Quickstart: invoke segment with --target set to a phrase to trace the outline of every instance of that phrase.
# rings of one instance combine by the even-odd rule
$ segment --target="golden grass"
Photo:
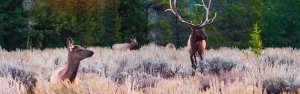
[[[207,50],[205,59],[214,59],[211,57],[221,57],[236,62],[237,68],[233,69],[231,73],[235,74],[237,73],[242,76],[242,80],[239,80],[232,83],[227,83],[217,77],[213,77],[209,78],[211,88],[206,91],[200,91],[200,83],[203,79],[203,75],[198,73],[196,77],[189,76],[190,72],[191,72],[189,56],[186,48],[181,48],[175,51],[167,51],[162,47],[150,44],[141,48],[141,49],[133,51],[125,51],[123,52],[113,51],[109,48],[92,47],[88,48],[94,51],[95,55],[82,61],[81,64],[80,69],[84,68],[93,70],[97,72],[85,73],[79,70],[79,82],[76,84],[69,84],[67,81],[59,85],[50,83],[49,78],[53,71],[59,67],[64,66],[67,59],[67,50],[64,48],[40,50],[19,50],[11,52],[8,52],[4,50],[0,50],[0,65],[4,71],[4,69],[10,66],[16,67],[26,71],[35,73],[38,80],[36,87],[34,90],[36,94],[146,94],[221,94],[262,94],[262,85],[255,86],[255,85],[269,79],[285,78],[290,76],[295,78],[295,82],[300,81],[299,73],[300,59],[300,50],[289,48],[269,48],[264,50],[262,54],[259,57],[248,50],[242,50],[231,48],[221,48],[216,50],[214,49]],[[125,78],[125,84],[116,84],[113,80],[113,75],[120,70],[124,70],[125,71],[133,69],[146,62],[150,62],[154,64],[162,63],[166,63],[170,69],[170,70],[175,71],[177,67],[181,67],[179,72],[185,75],[184,77],[177,76],[167,79],[160,77],[155,77],[155,85],[152,87],[147,87],[140,89],[133,88],[138,85],[134,79],[130,76],[148,74],[143,71],[146,69],[135,70],[132,75]],[[10,76],[5,76],[0,78],[0,83],[3,87],[0,87],[0,94],[6,94],[8,93],[15,94],[25,93],[24,86],[19,81],[13,80]],[[293,65],[276,65],[275,67],[271,67],[264,64],[261,64],[267,56],[279,56],[279,58],[289,58],[293,61]],[[241,71],[243,66],[246,70]],[[123,66],[121,65],[125,62],[127,63]],[[274,62],[277,63],[281,61],[279,60]],[[228,75],[232,77],[237,75]],[[103,76],[107,74],[107,78]],[[265,69],[263,70],[257,70],[259,69]]]
[[[133,90],[130,81],[127,81],[125,85],[117,85],[109,79],[105,78],[98,77],[93,75],[84,75],[87,77],[83,77],[87,80],[82,81],[81,80],[79,84],[69,84],[68,82],[64,82],[64,83],[60,85],[56,85],[45,83],[39,83],[36,89],[35,90],[36,93],[41,94],[46,94],[44,93],[51,94],[146,94],[200,94],[218,94],[222,91],[222,94],[261,94],[262,90],[262,88],[261,87],[257,87],[250,85],[248,85],[242,82],[235,82],[229,85],[226,85],[222,82],[214,78],[211,82],[212,88],[206,91],[201,91],[199,88],[199,81],[200,81],[198,76],[185,78],[163,79],[159,80],[154,87],[149,87],[139,90]]]

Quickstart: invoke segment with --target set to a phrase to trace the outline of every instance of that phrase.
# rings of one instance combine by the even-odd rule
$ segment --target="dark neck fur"
[[[136,44],[133,40],[130,44],[130,50],[132,50],[136,45]]]
[[[65,79],[69,79],[71,81],[69,82],[74,82],[75,79],[77,74],[78,69],[80,64],[80,60],[74,60],[70,58],[68,58],[68,62],[64,76]]]

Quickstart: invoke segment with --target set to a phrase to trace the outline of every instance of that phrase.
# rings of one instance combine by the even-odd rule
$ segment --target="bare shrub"
[[[24,69],[16,67],[8,66],[4,67],[4,65],[1,69],[0,74],[2,77],[8,77],[14,79],[15,81],[19,81],[26,89],[28,94],[29,93],[33,93],[33,90],[36,85],[37,80],[36,79],[36,74],[32,72],[27,71]]]
[[[300,83],[295,83],[295,77],[286,77],[282,78],[277,78],[265,79],[263,82],[263,88],[266,90],[267,94],[278,94],[284,92],[296,93],[298,88],[299,88],[300,88],[300,87],[299,87]]]
[[[236,66],[236,62],[232,60],[220,57],[210,57],[206,59],[199,64],[200,72],[204,74],[215,74],[219,75],[225,72],[230,71]]]
[[[179,48],[175,51],[167,51],[164,47],[153,44],[142,46],[140,50],[125,51],[121,52],[113,50],[109,48],[94,47],[88,48],[94,51],[94,56],[88,59],[82,61],[79,69],[78,76],[80,80],[78,84],[74,85],[66,85],[60,90],[58,86],[50,84],[49,79],[51,72],[58,67],[66,64],[67,60],[67,50],[63,48],[39,50],[19,50],[11,52],[0,50],[0,83],[4,83],[0,90],[6,90],[13,93],[26,92],[26,87],[35,81],[29,79],[37,79],[34,93],[40,94],[55,93],[65,93],[65,92],[85,94],[142,94],[146,93],[163,94],[175,93],[196,94],[232,94],[250,92],[256,94],[260,94],[264,90],[269,93],[286,92],[292,93],[299,91],[300,81],[300,57],[300,50],[289,48],[265,48],[259,56],[252,53],[244,53],[251,50],[242,50],[235,48],[208,49],[204,60],[199,63],[197,76],[191,77],[191,64],[187,48]],[[201,91],[205,89],[207,91]]]
[[[10,78],[12,77],[0,77],[0,82],[1,86],[0,91],[1,94],[17,94],[26,93],[26,90],[24,90],[24,86],[18,81],[15,81],[17,80]]]
[[[268,66],[281,65],[285,64],[290,65],[294,63],[294,59],[291,58],[287,56],[273,55],[266,55],[268,56],[263,56],[261,57],[259,62],[264,63],[262,64],[267,64]]]
[[[150,75],[164,77],[162,78],[167,78],[174,77],[176,73],[179,69],[174,70],[176,71],[172,71],[171,67],[170,69],[170,65],[168,65],[168,63],[161,62],[157,63],[152,63],[148,61],[145,61],[135,69],[137,69],[137,71],[141,71],[141,70],[146,73]]]

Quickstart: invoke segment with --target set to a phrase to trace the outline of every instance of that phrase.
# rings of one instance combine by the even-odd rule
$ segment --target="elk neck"
[[[207,36],[204,31],[204,29],[195,27],[194,26],[190,28],[193,29],[190,31],[192,31],[190,35],[191,35],[192,41],[206,40],[207,40]]]
[[[64,77],[64,78],[69,79],[72,83],[76,77],[78,69],[80,64],[80,60],[79,59],[75,59],[68,57],[68,63],[65,70]]]

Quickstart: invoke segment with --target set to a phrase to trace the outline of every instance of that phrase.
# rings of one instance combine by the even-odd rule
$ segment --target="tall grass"
[[[192,71],[187,48],[181,48],[175,51],[166,50],[162,47],[151,44],[142,47],[138,50],[120,52],[111,50],[110,48],[92,47],[88,48],[95,52],[94,56],[90,58],[84,59],[81,63],[78,76],[79,80],[78,84],[69,84],[66,82],[60,85],[54,85],[49,82],[49,78],[54,70],[65,65],[67,60],[67,51],[65,48],[38,50],[19,50],[11,52],[0,50],[0,85],[1,83],[0,93],[11,93],[16,94],[29,92],[25,88],[34,87],[33,92],[40,94],[66,93],[89,94],[137,94],[141,93],[160,94],[197,94],[201,93],[208,94],[259,94],[263,92],[271,93],[286,92],[296,92],[300,86],[300,76],[299,72],[300,62],[300,50],[289,48],[268,48],[262,51],[261,55],[257,55],[248,50],[242,50],[234,48],[228,48],[212,49],[208,50],[203,61],[199,60],[198,71],[196,76],[191,76]]]

